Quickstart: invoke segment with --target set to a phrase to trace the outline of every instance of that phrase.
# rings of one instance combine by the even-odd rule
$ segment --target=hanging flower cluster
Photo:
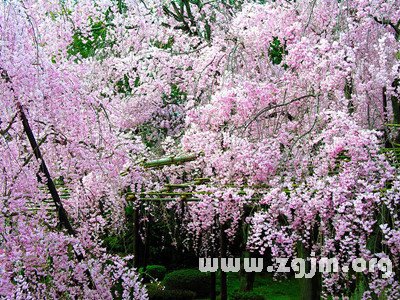
[[[303,250],[315,252],[317,256],[335,256],[344,264],[357,257],[390,257],[396,270],[394,277],[383,279],[376,273],[365,274],[366,299],[386,293],[389,298],[398,299],[399,241],[398,199],[399,187],[398,171],[389,165],[391,157],[380,154],[383,147],[396,148],[400,142],[400,96],[400,13],[398,1],[260,1],[157,1],[106,0],[96,1],[14,1],[2,2],[0,13],[0,249],[1,298],[51,297],[112,298],[118,293],[124,298],[146,299],[146,294],[128,261],[108,254],[102,246],[102,236],[124,230],[125,192],[159,188],[165,183],[179,183],[207,176],[211,182],[194,187],[190,192],[201,201],[189,203],[181,220],[194,245],[218,243],[214,232],[221,225],[232,243],[243,224],[252,226],[248,236],[248,250],[293,258]],[[153,156],[183,151],[199,154],[199,159],[181,168],[175,166],[145,174],[140,162]],[[323,276],[324,291],[328,296],[351,295],[352,274],[340,274]],[[60,195],[71,229],[65,231],[65,219],[54,213],[48,189],[50,183],[42,164],[47,167]],[[39,149],[32,149],[23,115],[28,120]],[[169,209],[177,208],[177,203],[171,203]]]

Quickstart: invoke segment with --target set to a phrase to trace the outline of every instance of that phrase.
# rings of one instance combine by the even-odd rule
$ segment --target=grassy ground
[[[287,279],[280,281],[274,281],[271,275],[263,274],[259,274],[256,278],[254,285],[254,292],[264,295],[267,300],[300,300],[300,286],[299,281],[293,278]],[[228,288],[228,297],[232,295],[234,291],[240,289],[240,279],[238,273],[228,273],[228,278],[227,282]],[[217,288],[219,291],[219,283],[217,283]]]

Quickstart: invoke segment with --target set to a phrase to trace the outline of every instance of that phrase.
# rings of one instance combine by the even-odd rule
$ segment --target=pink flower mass
[[[186,236],[182,246],[208,256],[218,248],[217,226],[223,228],[231,244],[246,227],[245,250],[260,255],[294,258],[311,250],[319,257],[336,257],[343,265],[355,258],[387,257],[392,261],[394,272],[390,278],[382,279],[378,273],[362,274],[364,284],[363,299],[400,299],[400,171],[400,0],[294,1],[112,0],[8,0],[0,2],[0,299],[148,299],[146,288],[132,262],[132,257],[110,252],[104,244],[104,236],[122,233],[129,224],[125,213],[131,202],[127,201],[127,190],[135,194],[134,206],[139,205],[141,193],[159,189],[165,184],[182,184],[200,177],[209,179],[190,190],[199,200],[188,202],[179,217],[180,234]],[[355,280],[354,273],[322,274],[322,297],[347,297]],[[182,153],[198,155],[195,161],[152,170],[143,167],[143,161]],[[141,222],[159,222],[161,204],[144,204],[148,215]],[[44,163],[61,197],[62,209],[53,205]],[[25,117],[38,146],[33,149]],[[179,210],[177,201],[168,204],[165,209]]]

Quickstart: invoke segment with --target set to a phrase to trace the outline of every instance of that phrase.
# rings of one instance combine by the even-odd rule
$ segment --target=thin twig
[[[251,120],[244,125],[244,130],[245,130],[256,120],[263,114],[269,111],[270,110],[285,106],[289,105],[293,103],[301,100],[306,98],[313,97],[315,98],[317,95],[312,94],[308,94],[300,97],[295,98],[287,102],[279,104],[273,105],[272,106],[270,105],[260,110],[256,115],[251,118]]]
[[[0,131],[0,135],[5,135],[11,128],[16,119],[17,115],[18,114],[14,114],[14,115],[10,121],[5,129],[1,130]]]

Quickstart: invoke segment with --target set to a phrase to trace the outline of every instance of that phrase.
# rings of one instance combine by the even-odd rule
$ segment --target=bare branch
[[[374,20],[378,23],[383,25],[392,27],[394,30],[396,34],[396,38],[398,38],[400,35],[400,19],[397,23],[397,24],[392,23],[390,20],[384,18],[381,20],[380,21],[377,17],[373,17]]]
[[[10,130],[16,119],[17,115],[18,114],[14,114],[14,115],[10,121],[5,129],[1,130],[0,131],[0,135],[4,135]]]
[[[244,130],[245,130],[255,121],[262,115],[270,110],[285,106],[289,105],[293,103],[301,100],[307,98],[311,97],[315,98],[317,95],[312,94],[308,94],[300,97],[295,98],[287,102],[286,102],[279,104],[274,105],[270,105],[262,109],[251,118],[249,122],[247,122],[244,126]]]

